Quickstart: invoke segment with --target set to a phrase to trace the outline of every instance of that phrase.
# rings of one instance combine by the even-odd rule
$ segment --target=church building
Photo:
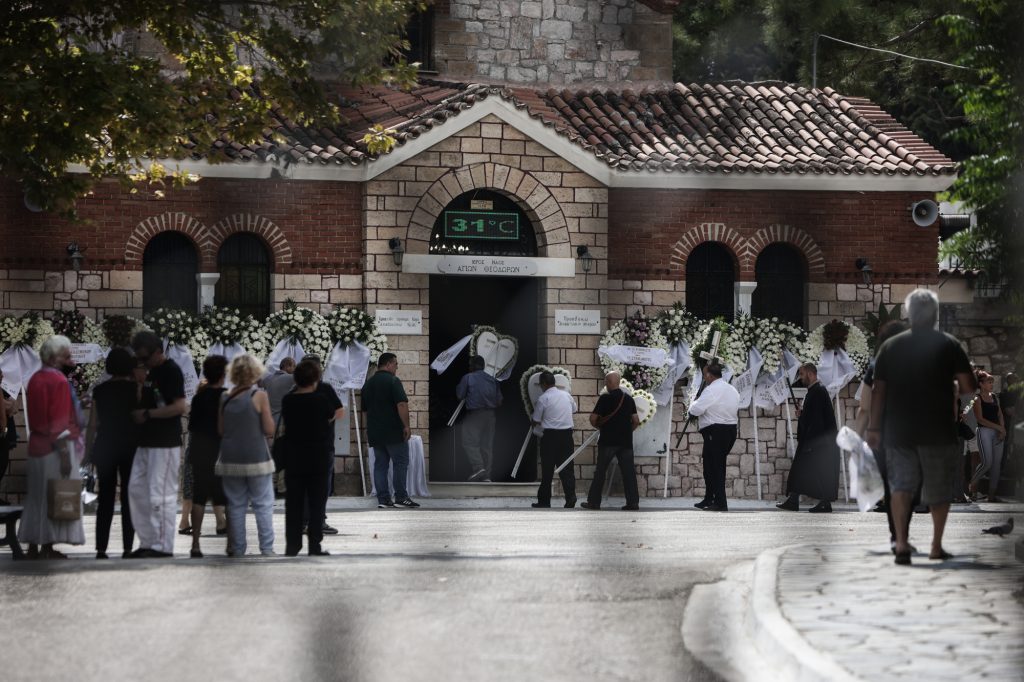
[[[637,310],[651,315],[679,301],[699,317],[751,315],[785,319],[811,329],[836,317],[854,322],[922,285],[938,285],[938,225],[917,226],[910,207],[950,187],[956,176],[955,164],[867,99],[777,82],[672,83],[671,0],[438,0],[412,32],[424,73],[410,92],[381,87],[329,87],[346,122],[334,128],[302,128],[280,118],[271,137],[251,146],[223,140],[233,162],[167,161],[202,176],[198,182],[160,197],[104,181],[78,205],[83,223],[28,209],[18,185],[0,181],[0,314],[77,309],[94,318],[173,307],[197,311],[204,305],[230,306],[263,318],[290,300],[326,313],[336,305],[419,314],[420,324],[388,337],[409,397],[412,431],[423,439],[431,486],[467,480],[449,419],[456,405],[454,386],[466,369],[464,358],[442,375],[428,369],[432,359],[478,325],[490,325],[519,341],[519,360],[505,388],[496,441],[494,487],[530,495],[539,467],[529,463],[513,481],[510,475],[528,421],[519,398],[519,375],[533,364],[569,369],[578,403],[576,443],[592,430],[587,419],[603,383],[596,348],[604,330]],[[637,459],[641,495],[702,495],[699,436],[659,456]],[[767,415],[759,421],[765,498],[782,496],[788,467],[784,417]],[[755,497],[752,426],[746,418],[728,467],[731,496]],[[397,145],[375,157],[360,140],[374,124],[394,131]],[[338,492],[359,492],[359,463],[352,455],[338,458]],[[594,452],[586,452],[574,462],[581,492],[593,477]],[[676,431],[682,431],[681,386],[676,392]],[[597,320],[591,327],[566,326],[567,319]],[[16,487],[22,453],[11,472]],[[82,259],[68,259],[72,244]],[[843,409],[854,406],[848,389]]]

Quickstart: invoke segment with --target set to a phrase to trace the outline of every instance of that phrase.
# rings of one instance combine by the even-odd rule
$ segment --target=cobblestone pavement
[[[1013,540],[980,535],[959,538],[953,551],[958,556],[946,562],[928,560],[927,554],[915,554],[912,567],[895,566],[892,555],[876,545],[848,544],[825,546],[806,545],[787,549],[781,556],[778,571],[777,595],[783,615],[813,648],[831,655],[839,665],[863,680],[1024,680],[1024,598],[1019,594],[1024,586],[1024,565],[1013,558]],[[919,546],[927,546],[927,536],[918,535]]]

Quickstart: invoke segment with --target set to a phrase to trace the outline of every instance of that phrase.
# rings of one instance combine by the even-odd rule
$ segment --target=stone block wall
[[[671,14],[659,13],[634,0],[450,0],[435,4],[435,64],[443,77],[547,86],[580,83],[667,82],[671,80]]]

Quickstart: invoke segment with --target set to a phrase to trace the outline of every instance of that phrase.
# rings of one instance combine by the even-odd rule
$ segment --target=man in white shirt
[[[709,363],[703,369],[704,388],[699,397],[690,405],[689,414],[698,417],[698,427],[703,439],[702,459],[706,491],[706,498],[694,506],[709,511],[728,511],[725,489],[726,458],[737,437],[739,394],[735,388],[721,379],[723,369],[716,363]]]
[[[551,487],[555,468],[572,454],[574,448],[573,433],[573,414],[577,408],[576,402],[568,392],[556,388],[554,376],[551,372],[545,371],[539,377],[540,386],[544,391],[538,399],[532,417],[533,424],[540,426],[543,430],[541,445],[542,480],[538,491],[538,501],[531,506],[535,508],[549,508],[551,504]],[[577,501],[573,465],[564,468],[559,474],[565,497],[565,508],[574,508]]]

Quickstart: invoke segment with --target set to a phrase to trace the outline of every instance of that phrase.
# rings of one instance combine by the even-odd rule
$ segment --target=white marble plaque
[[[601,314],[599,310],[571,310],[555,309],[555,334],[601,334]]]
[[[517,257],[471,256],[467,257],[447,256],[440,261],[438,268],[442,273],[451,274],[474,275],[520,276],[532,276],[537,274],[537,265],[532,258]]]
[[[386,335],[422,335],[422,310],[377,310],[375,314],[376,324],[380,332]]]

